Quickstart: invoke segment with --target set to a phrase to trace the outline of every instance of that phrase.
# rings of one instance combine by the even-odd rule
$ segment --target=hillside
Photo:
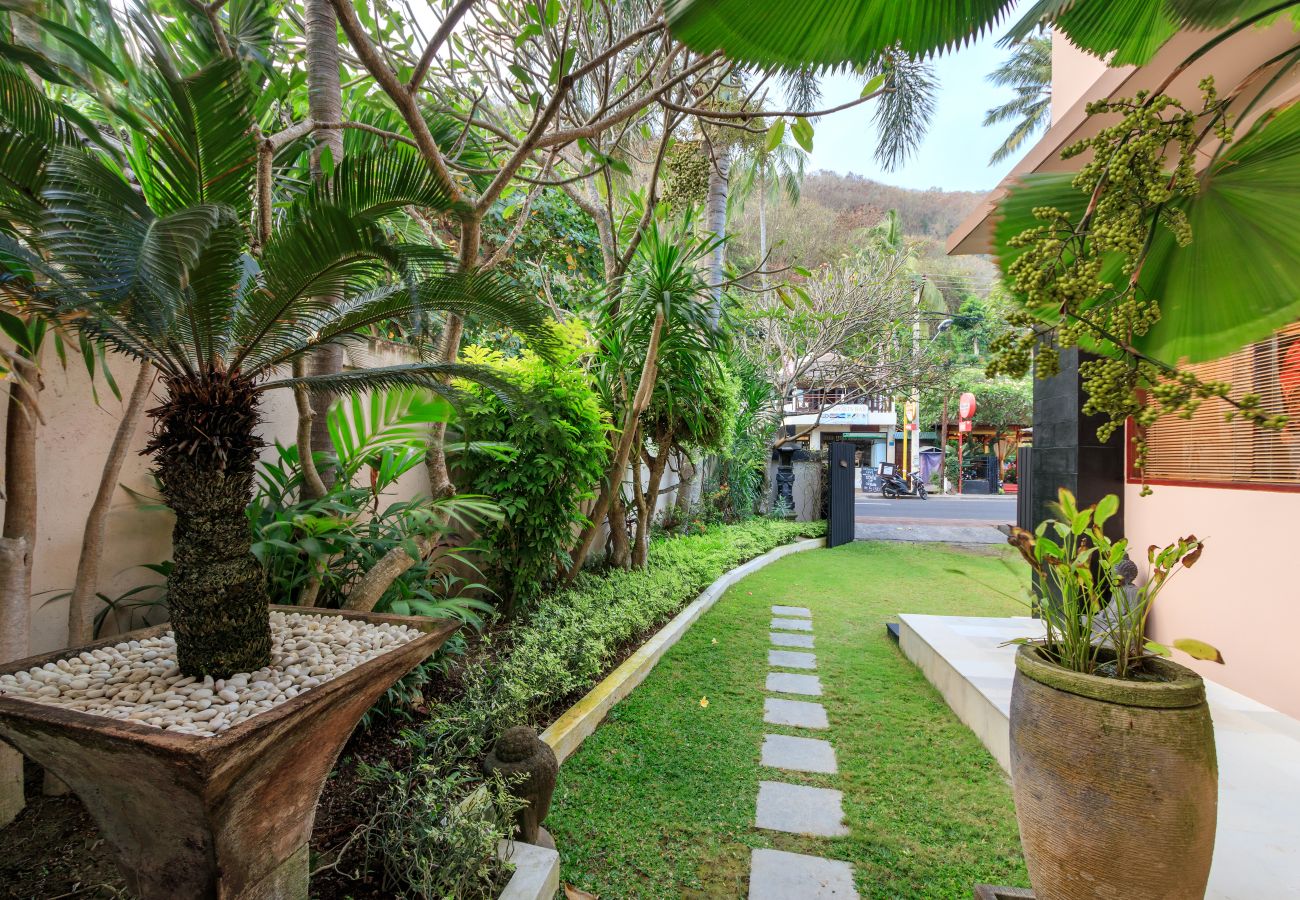
[[[949,233],[977,206],[984,194],[969,191],[915,190],[888,185],[859,176],[820,171],[805,176],[798,205],[791,205],[784,199],[766,204],[767,237],[773,264],[815,267],[854,252],[862,243],[861,231],[877,223],[889,209],[897,209],[905,234],[919,243],[927,271],[947,287],[963,286],[982,294],[995,276],[995,267],[986,257],[947,257],[942,246]],[[733,236],[728,252],[736,266],[747,268],[757,262],[759,242],[759,202],[754,196],[733,219]]]

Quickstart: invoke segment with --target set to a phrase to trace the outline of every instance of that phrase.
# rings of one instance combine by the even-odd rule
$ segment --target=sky
[[[876,140],[872,102],[822,118],[816,124],[814,143],[808,170],[826,169],[843,174],[855,173],[881,182],[909,188],[984,191],[992,189],[1015,163],[1018,154],[998,165],[989,166],[989,159],[1011,128],[1011,122],[985,128],[981,125],[986,110],[1011,98],[1011,90],[992,87],[985,77],[1009,55],[1009,50],[995,46],[1005,27],[961,50],[939,57],[934,65],[939,85],[936,109],[928,134],[916,152],[896,170],[886,171],[873,159]],[[858,98],[863,83],[851,77],[838,75],[821,79],[823,109]]]

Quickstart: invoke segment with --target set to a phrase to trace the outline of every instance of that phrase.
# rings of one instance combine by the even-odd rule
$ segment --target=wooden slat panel
[[[1248,347],[1224,359],[1188,367],[1204,380],[1226,380],[1234,386],[1234,399],[1251,392],[1260,395],[1262,406],[1273,414],[1289,414],[1291,421],[1283,432],[1258,428],[1239,419],[1225,420],[1229,404],[1220,400],[1205,401],[1190,419],[1167,416],[1148,429],[1147,478],[1154,481],[1207,482],[1251,484],[1300,485],[1300,322],[1278,332],[1273,338]]]

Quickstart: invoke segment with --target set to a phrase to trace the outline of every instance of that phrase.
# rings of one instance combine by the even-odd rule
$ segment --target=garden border
[[[695,599],[631,655],[623,663],[553,722],[541,735],[541,739],[551,746],[561,764],[576,751],[583,741],[592,733],[615,705],[641,683],[668,649],[675,644],[695,621],[713,606],[727,589],[745,577],[788,555],[826,546],[825,537],[807,539],[779,546],[725,573],[712,583]]]

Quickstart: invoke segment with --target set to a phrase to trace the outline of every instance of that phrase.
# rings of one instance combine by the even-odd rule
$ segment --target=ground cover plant
[[[563,880],[604,897],[744,896],[752,846],[807,853],[853,862],[862,897],[965,897],[974,882],[1026,885],[1009,785],[995,761],[887,636],[884,625],[900,611],[961,615],[1020,615],[1024,608],[991,588],[1015,593],[1025,570],[1002,549],[972,550],[925,545],[858,543],[830,550],[799,554],[777,562],[734,586],[667,654],[647,680],[622,703],[562,768],[548,826],[563,849]],[[771,604],[807,605],[816,621],[816,652],[841,773],[833,776],[781,772],[781,780],[844,790],[848,838],[814,839],[757,830],[753,825],[758,782],[772,774],[758,765],[763,733],[798,733],[762,722]]]

